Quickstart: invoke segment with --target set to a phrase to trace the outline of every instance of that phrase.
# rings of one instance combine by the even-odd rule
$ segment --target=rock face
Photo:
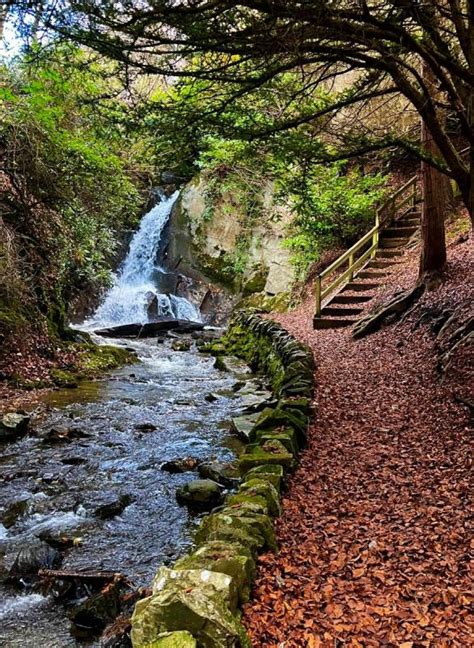
[[[168,239],[163,261],[169,270],[178,271],[191,278],[192,283],[186,287],[183,295],[201,303],[202,313],[209,314],[216,311],[227,315],[235,303],[242,297],[257,294],[263,298],[287,292],[291,287],[295,277],[293,268],[290,262],[290,252],[283,244],[287,234],[287,227],[292,218],[290,211],[273,205],[273,189],[270,184],[262,188],[263,210],[267,216],[270,212],[276,215],[276,219],[260,218],[249,227],[244,198],[240,200],[233,194],[224,195],[218,204],[210,208],[208,197],[208,184],[204,176],[198,176],[185,187],[174,209],[165,235]]]

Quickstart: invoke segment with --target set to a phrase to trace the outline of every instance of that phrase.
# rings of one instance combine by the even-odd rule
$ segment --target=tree
[[[474,0],[266,0],[250,0],[238,2],[227,0],[150,0],[143,2],[118,2],[114,0],[62,0],[49,4],[44,16],[45,23],[67,38],[72,38],[143,72],[183,77],[192,76],[216,88],[213,115],[223,115],[232,102],[245,95],[252,95],[288,72],[301,73],[302,85],[288,110],[272,114],[270,119],[256,122],[246,121],[237,128],[241,137],[266,137],[310,125],[323,118],[330,119],[342,109],[383,97],[403,96],[420,116],[426,136],[421,143],[394,130],[379,136],[354,131],[346,133],[344,144],[338,148],[318,146],[314,153],[322,160],[346,159],[396,145],[407,149],[423,163],[426,179],[428,166],[455,180],[472,219],[474,203]],[[299,108],[298,97],[313,92],[316,87],[348,78],[349,73],[353,75],[350,86],[331,93],[315,104],[306,102]],[[429,239],[434,240],[439,224],[439,217],[430,209],[426,214],[424,231],[433,226]],[[459,150],[470,146],[470,157],[466,162]]]

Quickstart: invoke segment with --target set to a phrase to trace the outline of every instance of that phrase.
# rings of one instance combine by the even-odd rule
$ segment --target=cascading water
[[[166,272],[155,263],[163,230],[169,218],[179,192],[175,191],[170,197],[161,196],[161,201],[144,216],[130,244],[129,250],[121,268],[115,277],[113,285],[107,293],[105,299],[91,318],[85,322],[86,328],[108,327],[131,323],[144,323],[149,321],[148,309],[150,302],[156,295],[158,303],[157,311],[160,316],[197,321],[201,320],[199,310],[185,298],[159,293],[160,276]]]

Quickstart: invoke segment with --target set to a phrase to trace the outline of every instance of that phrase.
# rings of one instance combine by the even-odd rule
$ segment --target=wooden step
[[[400,248],[405,247],[409,240],[408,238],[387,238],[381,237],[379,244],[381,248]]]
[[[364,308],[352,307],[334,307],[330,304],[329,306],[323,307],[321,313],[322,317],[328,316],[339,317],[344,317],[346,318],[350,316],[358,315],[363,312]]]
[[[313,328],[317,330],[327,329],[340,328],[346,327],[354,325],[357,320],[355,319],[331,318],[322,318],[314,317],[313,322]]]
[[[381,285],[378,283],[374,283],[354,282],[350,282],[346,284],[342,290],[342,292],[350,291],[363,292],[377,289]]]
[[[339,294],[335,295],[331,301],[331,304],[348,304],[365,303],[373,299],[373,297],[369,295],[358,294],[356,295],[349,295]]]
[[[383,231],[383,237],[388,238],[393,238],[410,237],[415,233],[418,228],[415,226],[405,227],[393,226],[395,227],[388,228]]]
[[[374,269],[387,269],[393,266],[398,264],[399,262],[392,258],[388,259],[375,259],[370,261],[365,267],[365,269],[373,268]]]
[[[377,249],[375,258],[378,259],[383,259],[398,258],[403,256],[404,252],[403,250],[393,249],[384,249],[378,248],[380,249]]]
[[[357,279],[381,279],[385,277],[389,276],[390,273],[386,272],[379,272],[375,270],[372,270],[368,269],[366,270],[362,270],[357,273],[356,276]]]
[[[400,227],[418,227],[422,221],[418,218],[404,218],[396,222],[392,225],[396,227],[402,226]]]

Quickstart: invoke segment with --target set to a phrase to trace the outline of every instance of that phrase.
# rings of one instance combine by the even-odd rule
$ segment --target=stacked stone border
[[[271,384],[274,398],[270,406],[261,411],[249,433],[248,443],[238,460],[241,482],[237,490],[229,494],[224,504],[204,517],[197,531],[193,550],[176,562],[172,568],[160,567],[153,582],[151,595],[137,603],[132,619],[132,641],[134,648],[246,648],[252,645],[240,621],[240,607],[248,601],[255,574],[255,560],[258,553],[277,549],[272,519],[280,515],[280,495],[286,476],[296,467],[298,451],[305,445],[313,390],[314,361],[310,349],[297,341],[277,323],[245,311],[239,311],[233,316],[225,336],[219,341],[204,345],[202,350],[217,356],[233,354],[243,359],[257,372],[264,373]]]

